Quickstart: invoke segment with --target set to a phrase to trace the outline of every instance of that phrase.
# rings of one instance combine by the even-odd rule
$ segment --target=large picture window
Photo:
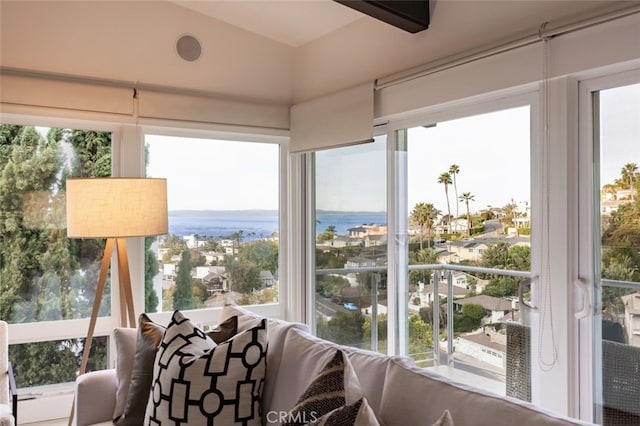
[[[1,124],[0,132],[0,318],[12,324],[71,320],[89,317],[92,309],[104,244],[101,240],[73,240],[67,238],[65,212],[65,181],[71,177],[102,177],[111,175],[112,142],[110,133],[90,130]],[[18,387],[28,387],[74,381],[83,347],[82,338],[10,345],[10,358],[13,362]],[[106,338],[98,338],[93,345],[94,355],[88,369],[106,368]],[[111,315],[108,285],[100,309],[100,316]]]
[[[223,306],[226,301],[246,305],[278,302],[279,292],[279,163],[280,149],[278,144],[178,137],[157,135],[146,135],[146,176],[167,178],[169,218],[169,235],[146,240],[145,307],[146,312],[170,312],[176,309],[194,309]]]

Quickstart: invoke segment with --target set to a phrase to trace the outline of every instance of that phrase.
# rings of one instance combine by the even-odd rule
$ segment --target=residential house
[[[456,311],[461,312],[464,305],[473,304],[481,305],[487,311],[487,315],[483,321],[483,324],[499,322],[507,314],[514,309],[511,301],[501,298],[485,295],[480,295],[453,301],[454,307]]]
[[[627,336],[627,342],[635,346],[640,346],[640,291],[621,297],[624,304],[624,323]]]

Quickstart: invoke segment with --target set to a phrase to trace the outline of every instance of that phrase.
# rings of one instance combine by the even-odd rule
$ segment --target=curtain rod
[[[608,13],[551,29],[547,29],[549,22],[541,24],[538,31],[494,46],[477,49],[428,63],[380,78],[376,79],[374,86],[375,90],[379,90],[450,69],[493,56],[540,42],[543,40],[570,33],[636,14],[640,12],[640,4],[632,7]]]

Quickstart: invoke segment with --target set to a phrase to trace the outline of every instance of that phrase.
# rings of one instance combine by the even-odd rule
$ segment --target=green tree
[[[365,320],[364,315],[359,311],[348,311],[338,310],[329,321],[323,320],[319,320],[316,327],[318,336],[336,343],[341,344],[358,347],[363,347],[363,327]]]
[[[472,224],[471,219],[469,206],[469,202],[471,201],[475,201],[474,195],[473,195],[469,192],[464,192],[459,198],[459,200],[465,202],[466,207],[467,227],[467,235],[470,235],[471,233]]]
[[[111,171],[111,135],[107,133],[52,128],[44,138],[31,126],[0,125],[0,247],[0,317],[12,323],[58,320],[87,317],[91,310],[104,243],[99,240],[69,240],[64,229],[64,190],[67,177],[98,177],[109,176]],[[58,342],[45,342],[10,346],[10,357],[14,360],[19,387],[72,381],[75,377],[83,340],[65,340]],[[93,346],[89,368],[104,368],[106,361],[105,343],[97,339]],[[109,283],[99,313],[109,313]]]
[[[238,259],[246,263],[252,264],[260,271],[265,270],[270,271],[273,273],[278,270],[278,245],[275,241],[259,240],[249,243],[243,244],[238,251]]]
[[[460,170],[459,166],[456,164],[452,164],[450,167],[448,172],[451,176],[454,187],[455,196],[456,204],[456,218],[460,217],[459,216],[459,204],[458,202],[459,200],[457,188],[457,184],[456,177],[458,173],[459,175]]]
[[[425,359],[428,351],[434,348],[433,335],[433,330],[432,325],[423,321],[419,315],[415,313],[410,313],[408,327],[409,335],[409,353],[416,361]]]
[[[445,195],[446,196],[447,208],[448,215],[447,222],[449,223],[451,219],[450,202],[449,203],[448,185],[452,184],[451,174],[447,172],[443,172],[438,178],[438,183],[440,183],[444,185]]]
[[[224,264],[230,276],[230,281],[229,285],[231,291],[248,294],[261,287],[261,283],[259,277],[260,270],[256,267],[256,265],[244,259],[239,259],[230,255],[226,255],[224,259]]]
[[[428,243],[428,248],[430,245],[431,235],[431,231],[434,223],[440,213],[440,211],[436,209],[432,203],[428,203],[420,202],[415,205],[410,215],[410,220],[420,227],[420,249],[422,249],[424,230],[427,229]]]
[[[631,201],[635,200],[636,184],[638,167],[636,163],[626,163],[621,170],[621,180],[623,183],[624,187],[630,189],[631,195]]]
[[[337,234],[336,227],[333,225],[329,225],[325,230],[323,233],[319,234],[317,238],[317,242],[321,243],[326,241],[330,241],[334,239]]]
[[[156,292],[153,286],[153,280],[159,271],[159,263],[157,258],[151,247],[157,237],[147,237],[145,240],[145,312],[149,313],[157,311],[157,307],[159,300]]]
[[[190,251],[188,250],[183,250],[181,260],[178,265],[178,269],[175,281],[175,290],[173,294],[173,310],[180,310],[193,309],[197,307],[196,301],[194,297],[194,288],[191,274],[192,266]]]

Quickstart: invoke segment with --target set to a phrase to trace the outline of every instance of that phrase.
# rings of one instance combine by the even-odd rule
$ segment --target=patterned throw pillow
[[[341,350],[337,350],[335,355],[324,367],[303,393],[296,404],[289,412],[282,426],[307,425],[332,425],[349,426],[353,425],[372,426],[378,425],[376,417],[361,391],[360,386],[352,366],[348,359]]]
[[[114,418],[114,423],[118,426],[139,426],[144,420],[147,403],[152,382],[154,363],[157,351],[165,332],[165,327],[152,321],[145,313],[139,315],[135,353],[129,374],[130,382],[118,381],[121,387],[128,386],[128,393],[124,393],[124,411],[120,410],[121,416]],[[226,320],[214,329],[206,333],[216,343],[220,343],[234,336],[237,331],[238,319],[236,315]],[[122,370],[124,366],[120,365],[118,369]]]
[[[217,346],[208,336],[176,310],[166,331],[155,360],[153,384],[147,407],[145,425],[207,425],[212,426],[237,424],[246,426],[263,424],[259,406],[265,376],[267,341],[267,321],[263,319],[258,326],[240,333]]]

